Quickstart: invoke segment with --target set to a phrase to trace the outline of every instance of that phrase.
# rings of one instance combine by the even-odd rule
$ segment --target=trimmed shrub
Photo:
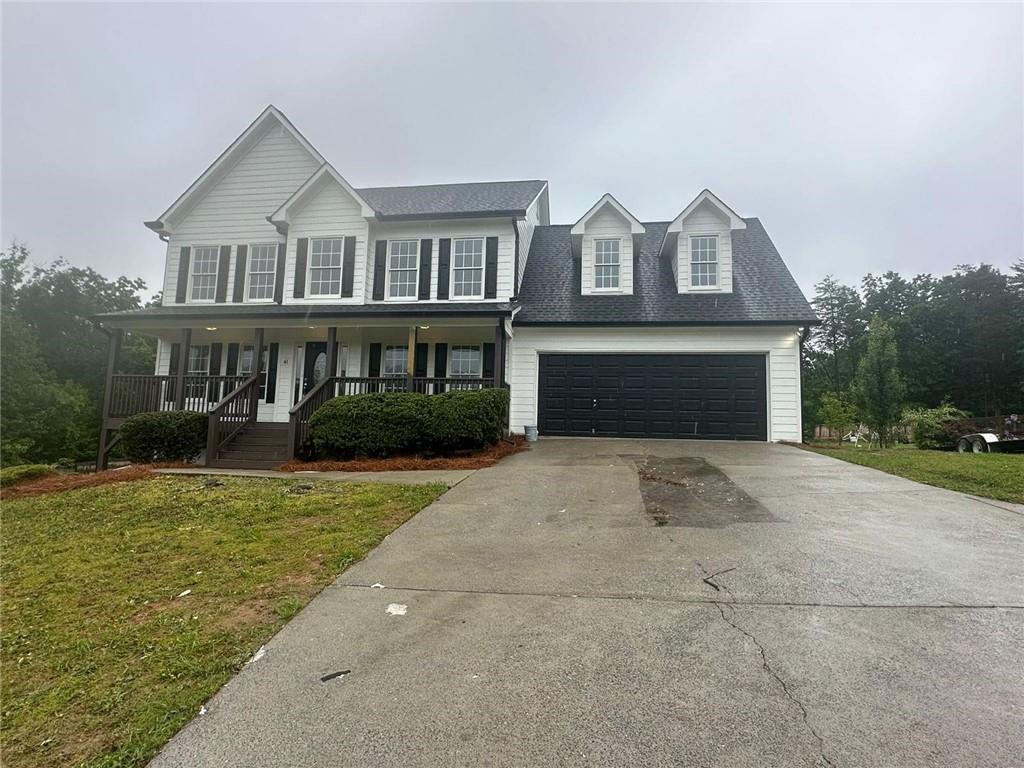
[[[37,464],[26,464],[7,467],[0,469],[0,488],[7,488],[23,481],[43,476],[56,474],[55,470],[49,465]]]
[[[959,436],[974,431],[966,413],[949,403],[943,403],[939,407],[931,409],[918,409],[906,411],[903,416],[904,423],[910,425],[913,443],[920,449],[948,449],[954,447]]]
[[[432,395],[413,393],[380,393],[337,397],[322,405],[310,418],[310,430],[315,455],[320,458],[344,459],[418,453],[439,454],[484,447],[497,441],[503,433],[507,422],[508,392],[503,389],[483,389]]]
[[[134,462],[147,463],[166,461],[192,461],[203,451],[206,445],[208,418],[207,414],[182,411],[164,411],[138,414],[127,419],[120,428],[121,442],[125,456]]]

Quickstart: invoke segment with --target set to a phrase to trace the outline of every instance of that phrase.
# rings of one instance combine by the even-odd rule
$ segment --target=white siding
[[[366,282],[368,222],[361,215],[360,207],[350,195],[326,176],[318,189],[313,193],[306,204],[296,213],[292,214],[286,251],[284,304],[309,303],[352,303],[359,304],[363,302],[363,290]],[[307,289],[305,299],[294,299],[296,245],[298,238],[336,237],[356,237],[353,297],[349,298],[329,297],[309,297]],[[309,261],[307,251],[307,275]]]
[[[598,211],[586,222],[581,246],[581,292],[586,295],[620,295],[633,293],[633,244],[629,223],[610,205],[606,205]],[[620,281],[618,290],[594,289],[594,239],[615,238],[620,240]]]
[[[531,245],[534,232],[539,224],[546,223],[547,199],[548,192],[546,188],[528,208],[524,219],[516,222],[519,233],[519,248],[518,271],[516,278],[515,293],[518,293],[518,287],[522,285],[522,280]]]
[[[318,166],[314,158],[281,126],[273,125],[268,131],[181,220],[174,224],[168,244],[163,304],[173,304],[176,292],[179,253],[182,246],[242,244],[280,242],[285,240],[265,218],[272,213],[305,182]],[[232,293],[236,249],[233,247],[229,280],[229,301]]]
[[[525,426],[537,424],[537,400],[539,353],[765,353],[768,357],[768,397],[769,441],[801,440],[799,336],[797,327],[780,327],[760,328],[587,328],[517,327],[510,351],[511,427],[514,432],[523,432]]]
[[[704,202],[693,211],[682,223],[682,230],[678,236],[677,251],[677,265],[674,270],[678,281],[678,291],[683,292],[690,292],[690,237],[696,235],[718,235],[719,285],[718,289],[706,288],[691,289],[702,292],[732,292],[732,266],[731,233],[728,218],[709,202]]]
[[[376,223],[370,226],[369,241],[365,263],[366,268],[365,291],[366,303],[372,303],[373,266],[375,255],[375,241],[395,239],[432,239],[430,301],[437,301],[438,259],[440,238],[485,237],[498,236],[497,298],[489,301],[507,302],[514,293],[513,281],[515,240],[511,218],[498,220],[479,220],[427,221],[388,223]],[[463,301],[481,302],[485,299],[460,299],[442,303],[458,304]],[[412,298],[401,301],[416,301]]]

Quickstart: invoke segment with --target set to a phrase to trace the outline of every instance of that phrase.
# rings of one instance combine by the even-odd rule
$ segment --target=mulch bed
[[[82,474],[55,474],[30,479],[2,491],[2,497],[7,500],[104,485],[120,482],[139,480],[154,475],[154,468],[189,466],[184,464],[162,464],[158,465],[129,465],[122,468]]]
[[[289,461],[278,468],[282,471],[291,472],[314,471],[338,471],[361,472],[433,470],[479,469],[492,466],[505,457],[526,450],[528,446],[523,436],[517,435],[508,441],[502,440],[494,445],[470,454],[446,457],[398,456],[379,459],[356,459],[344,461]]]

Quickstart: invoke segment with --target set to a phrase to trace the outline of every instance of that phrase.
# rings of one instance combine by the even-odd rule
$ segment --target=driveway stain
[[[763,523],[774,522],[779,520],[758,501],[744,492],[723,472],[702,458],[664,458],[653,456],[628,456],[637,466],[640,490],[645,510],[656,526],[718,528],[737,523]]]

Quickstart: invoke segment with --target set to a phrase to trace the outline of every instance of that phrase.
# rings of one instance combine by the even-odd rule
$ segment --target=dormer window
[[[620,285],[620,239],[594,239],[595,264],[594,275],[594,288],[600,290],[617,290]]]
[[[691,286],[696,288],[705,287],[718,287],[718,236],[691,236],[690,241],[691,267]]]

